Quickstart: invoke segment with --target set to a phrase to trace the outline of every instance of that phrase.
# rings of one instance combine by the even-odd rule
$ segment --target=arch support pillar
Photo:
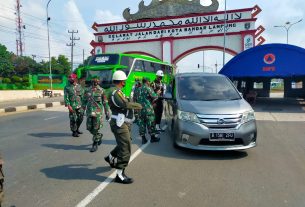
[[[173,39],[169,38],[165,38],[161,40],[161,46],[162,52],[161,50],[162,56],[162,61],[167,62],[172,64],[173,62]]]

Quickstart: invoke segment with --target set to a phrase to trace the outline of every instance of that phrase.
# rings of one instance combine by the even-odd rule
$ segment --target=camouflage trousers
[[[0,156],[0,207],[1,207],[1,204],[3,200],[4,194],[3,190],[4,176],[2,168],[2,160]]]
[[[70,123],[70,127],[72,132],[77,131],[83,121],[84,111],[81,107],[80,109],[75,110],[73,113],[69,112]]]
[[[102,138],[103,134],[98,131],[103,127],[103,121],[102,116],[98,115],[95,117],[91,116],[87,116],[87,120],[86,125],[87,129],[93,136],[92,140],[94,141],[92,142],[99,142]]]
[[[142,112],[139,114],[139,118],[137,122],[137,123],[139,127],[139,132],[140,136],[144,136],[146,133],[146,127],[150,135],[154,135],[156,134],[155,121],[155,115],[153,114],[147,114]]]

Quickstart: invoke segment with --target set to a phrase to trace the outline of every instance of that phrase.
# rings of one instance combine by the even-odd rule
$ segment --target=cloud
[[[0,43],[5,44],[9,51],[16,51],[16,45],[15,47],[16,41],[15,28],[16,28],[15,24],[15,20],[16,16],[14,13],[15,4],[14,0],[1,0],[0,5],[1,12],[0,15]]]
[[[77,31],[79,32],[75,34],[76,38],[80,37],[80,40],[75,42],[76,43],[75,50],[75,55],[74,59],[76,63],[81,63],[82,61],[82,50],[84,49],[86,53],[86,57],[87,57],[92,49],[90,43],[94,38],[93,32],[89,29],[91,25],[90,26],[85,23],[84,19],[77,6],[74,0],[71,0],[66,3],[64,7],[63,14],[66,23],[66,31],[68,35],[68,29],[71,33],[72,30]]]
[[[101,10],[97,10],[95,16],[95,21],[100,24],[106,23],[119,22],[126,21],[123,18],[123,17],[116,15],[112,14],[110,11],[106,10],[107,11]]]

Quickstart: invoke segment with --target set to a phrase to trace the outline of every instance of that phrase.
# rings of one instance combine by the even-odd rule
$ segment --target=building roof
[[[257,46],[253,48],[247,50],[239,54],[229,61],[223,68],[219,73],[227,76],[231,78],[250,77],[280,77],[305,76],[305,49],[300,47],[284,44],[264,44],[266,45]]]

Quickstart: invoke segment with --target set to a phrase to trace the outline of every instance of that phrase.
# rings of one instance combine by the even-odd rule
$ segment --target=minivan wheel
[[[175,141],[173,141],[173,147],[176,149],[180,149],[180,145],[179,147]]]

